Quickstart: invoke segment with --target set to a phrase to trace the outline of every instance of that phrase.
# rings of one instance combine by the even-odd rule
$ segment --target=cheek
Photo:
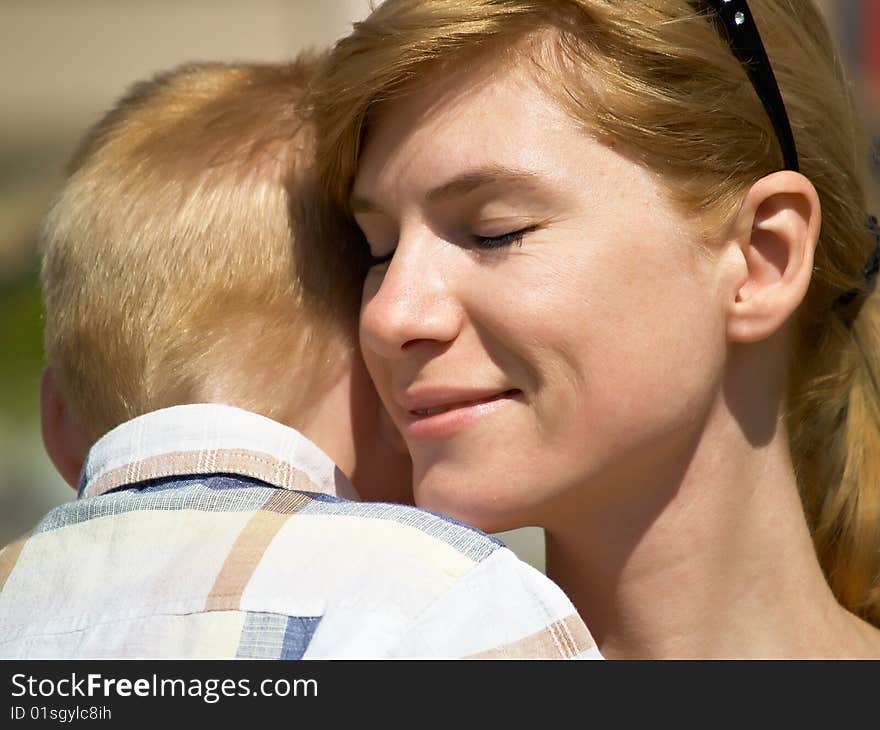
[[[361,303],[361,312],[365,307],[372,300],[380,288],[382,282],[382,278],[375,270],[371,269],[366,274],[363,285]]]
[[[373,303],[381,285],[381,278],[369,272],[364,280],[362,292],[358,325],[358,333],[361,350],[366,359],[371,348],[369,346],[371,338],[374,334],[373,329],[374,322],[373,315]]]
[[[493,348],[506,367],[518,369],[519,376],[536,395],[534,403],[543,433],[553,438],[568,439],[577,423],[593,432],[598,428],[606,429],[609,440],[620,439],[625,432],[640,428],[648,417],[660,428],[662,421],[674,422],[706,397],[717,380],[725,355],[723,315],[698,277],[684,272],[681,263],[643,257],[644,266],[621,264],[620,256],[605,262],[598,255],[587,261],[580,255],[559,263],[531,266],[534,275],[518,283],[515,297],[497,298],[482,307],[482,321],[495,323],[492,335],[498,346]]]
[[[384,403],[389,396],[390,380],[387,361],[378,354],[374,349],[369,346],[369,336],[366,329],[368,325],[364,317],[365,307],[362,307],[361,317],[359,325],[359,345],[364,367],[379,396]],[[368,300],[364,299],[365,305]]]
[[[359,346],[365,368],[369,376],[376,385],[377,389],[382,378],[383,366],[383,361],[369,345],[368,336],[364,334],[363,324],[359,331]]]

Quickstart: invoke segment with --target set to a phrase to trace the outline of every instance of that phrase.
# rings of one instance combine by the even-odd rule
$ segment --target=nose
[[[463,315],[461,303],[454,293],[454,281],[457,255],[463,253],[426,230],[426,235],[405,237],[401,235],[394,255],[384,271],[379,270],[370,272],[365,283],[360,322],[361,346],[386,359],[395,359],[415,350],[427,348],[452,342],[461,330]]]

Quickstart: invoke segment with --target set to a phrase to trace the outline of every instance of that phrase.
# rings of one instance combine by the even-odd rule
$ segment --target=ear
[[[821,210],[817,193],[808,179],[795,171],[780,171],[762,178],[751,187],[734,222],[732,243],[736,244],[736,280],[728,306],[727,333],[730,342],[756,342],[766,339],[783,327],[805,297],[812,274],[814,252],[821,226]]]
[[[77,489],[81,470],[93,440],[76,415],[71,411],[59,390],[52,368],[46,368],[43,372],[40,383],[40,409],[42,437],[47,454],[62,478],[73,488]]]

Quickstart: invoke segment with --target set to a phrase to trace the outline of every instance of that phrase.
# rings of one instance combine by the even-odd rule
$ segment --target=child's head
[[[71,164],[67,181],[46,220],[42,279],[45,304],[45,343],[48,368],[43,387],[44,434],[49,452],[64,477],[75,481],[78,458],[59,458],[52,434],[62,422],[81,436],[60,440],[80,443],[79,452],[116,425],[144,413],[177,404],[216,401],[248,409],[300,429],[326,450],[366,493],[376,489],[362,469],[371,460],[394,465],[375,438],[380,409],[362,367],[353,336],[359,292],[357,281],[330,274],[319,238],[334,232],[310,226],[307,165],[311,156],[310,132],[298,116],[298,103],[314,63],[303,59],[287,65],[188,65],[137,85],[88,133]],[[388,468],[389,484],[407,470]],[[380,488],[375,496],[393,496]]]

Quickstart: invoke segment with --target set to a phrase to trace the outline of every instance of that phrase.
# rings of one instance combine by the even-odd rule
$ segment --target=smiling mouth
[[[420,417],[427,417],[453,410],[475,406],[484,404],[512,396],[520,392],[518,389],[511,389],[491,396],[478,399],[457,402],[424,409],[419,409],[410,411],[411,414]]]

